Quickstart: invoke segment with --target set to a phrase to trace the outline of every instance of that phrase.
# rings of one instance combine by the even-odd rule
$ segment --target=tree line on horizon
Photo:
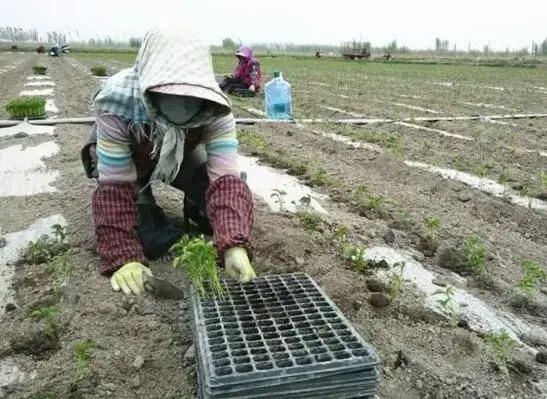
[[[515,49],[506,48],[505,51],[493,51],[488,44],[481,49],[473,49],[470,44],[466,50],[458,49],[456,45],[437,37],[434,43],[434,49],[412,49],[406,46],[399,46],[396,40],[382,46],[373,46],[367,41],[362,42],[354,40],[345,42],[338,45],[280,43],[251,43],[253,50],[260,53],[314,53],[318,51],[324,54],[335,53],[342,51],[350,51],[365,50],[372,53],[391,53],[406,54],[424,52],[449,55],[464,53],[474,55],[507,54],[516,54],[522,56],[547,56],[547,38],[539,42],[533,41],[530,47]],[[101,38],[93,38],[86,40],[80,39],[79,31],[69,32],[47,31],[44,36],[39,34],[36,29],[25,29],[17,27],[0,26],[0,41],[11,43],[62,44],[78,45],[84,47],[105,48],[139,48],[142,40],[138,37],[132,37],[128,40],[116,40],[109,36]],[[230,38],[225,38],[220,45],[211,45],[212,51],[233,51],[242,44]]]

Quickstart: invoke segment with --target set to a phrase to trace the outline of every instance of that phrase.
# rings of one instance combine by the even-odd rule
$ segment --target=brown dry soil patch
[[[17,307],[8,313],[0,328],[0,336],[9,337],[0,346],[0,357],[14,356],[24,371],[37,370],[33,381],[2,388],[9,398],[192,398],[195,394],[195,365],[191,348],[192,339],[186,302],[165,301],[146,296],[129,298],[111,291],[108,279],[99,275],[91,227],[89,201],[95,184],[86,179],[79,160],[79,149],[89,129],[82,126],[59,126],[55,140],[62,148],[61,154],[46,162],[50,167],[60,170],[62,176],[56,184],[61,193],[42,200],[53,213],[61,211],[68,222],[68,260],[76,268],[58,297],[53,290],[53,278],[47,265],[17,264]],[[348,316],[357,329],[378,351],[382,359],[383,371],[380,398],[493,398],[504,397],[535,398],[538,394],[532,384],[545,372],[530,356],[516,350],[511,357],[511,372],[507,378],[490,368],[489,348],[475,333],[446,326],[436,315],[424,310],[421,297],[410,287],[405,287],[402,296],[390,306],[379,309],[370,304],[371,291],[379,289],[368,277],[358,274],[340,258],[340,250],[331,235],[342,224],[348,224],[351,242],[373,244],[386,239],[389,229],[384,221],[367,219],[345,211],[344,206],[326,205],[332,215],[315,225],[315,232],[307,231],[298,217],[284,214],[273,214],[257,200],[253,237],[256,248],[255,266],[258,274],[301,271],[310,273]],[[331,175],[338,171],[341,180],[356,179],[354,170],[363,171],[368,185],[376,190],[387,183],[401,189],[395,173],[404,173],[395,161],[354,153],[306,133],[296,132],[292,135],[265,129],[259,135],[271,145],[271,152],[282,142],[284,149],[297,155],[308,154],[325,167]],[[94,344],[91,360],[82,380],[73,385],[76,365],[72,346],[75,340],[90,339]],[[75,72],[57,83],[56,101],[85,109],[81,93],[74,98],[72,79],[84,81],[83,72]],[[44,323],[28,315],[34,310],[58,303],[60,310],[54,317],[55,331],[52,337],[44,336]],[[158,191],[158,201],[171,214],[180,214],[181,194],[166,188]],[[181,274],[164,262],[154,262],[151,267],[155,273],[178,284],[185,284]],[[404,246],[410,241],[409,232],[394,230],[395,242]],[[441,187],[446,208],[458,207],[458,202]],[[372,166],[381,166],[385,177],[382,185],[379,173],[374,175]],[[513,234],[531,249],[536,245],[533,240],[523,241],[518,232]],[[415,193],[402,192],[398,199],[409,196],[416,201]],[[489,203],[490,199],[478,197],[472,203]],[[11,198],[9,203],[20,204],[23,199]],[[471,218],[465,209],[459,208],[465,217]],[[503,211],[503,204],[496,205]],[[471,223],[466,219],[461,224]]]

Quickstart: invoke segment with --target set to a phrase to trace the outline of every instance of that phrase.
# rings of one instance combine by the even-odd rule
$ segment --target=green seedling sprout
[[[513,339],[512,339],[505,329],[500,330],[500,331],[487,334],[484,339],[490,346],[492,350],[494,363],[503,371],[508,375],[508,370],[507,366],[509,355],[512,350],[518,346],[517,342]]]
[[[65,227],[59,224],[56,224],[52,226],[52,232],[56,240],[57,239],[60,243],[64,243],[65,237],[66,239],[66,234]]]
[[[321,230],[322,218],[317,214],[312,212],[300,211],[296,213],[296,216],[304,228],[306,230],[310,232],[319,231]]]
[[[324,186],[326,183],[327,176],[327,172],[322,168],[320,168],[312,175],[311,180],[312,183],[317,186]]]
[[[461,155],[457,155],[453,157],[453,161],[455,169],[459,171],[464,171],[469,169],[469,164],[466,158]]]
[[[266,149],[267,146],[258,133],[250,131],[240,131],[238,134],[238,139],[241,144],[247,147],[251,150],[256,154],[263,153]]]
[[[479,166],[476,173],[478,177],[483,178],[487,176],[488,172],[489,169],[487,165],[482,165],[480,166]]]
[[[67,236],[63,227],[57,224],[57,225],[52,226],[52,232],[53,238],[45,235],[34,241],[29,242],[23,252],[22,257],[25,262],[31,264],[37,264],[46,263],[52,260],[56,256],[63,253],[67,250],[67,246],[64,241]]]
[[[498,183],[501,185],[507,185],[509,182],[509,177],[506,171],[504,170],[503,170],[498,179]]]
[[[76,363],[76,368],[74,380],[74,383],[78,383],[84,378],[86,370],[88,369],[92,358],[92,350],[95,346],[95,343],[89,339],[84,340],[80,340],[73,343],[73,352],[75,357]]]
[[[285,197],[287,194],[287,192],[281,189],[274,189],[272,195],[271,193],[271,198],[275,198],[275,203],[279,205],[279,209],[282,213],[285,209]]]
[[[60,311],[60,308],[57,306],[53,306],[51,307],[46,307],[38,309],[31,313],[31,316],[45,321],[44,329],[44,333],[49,337],[54,337],[56,333],[56,328],[54,320],[54,315]]]
[[[343,256],[346,261],[350,262],[357,272],[362,273],[366,271],[368,264],[365,259],[365,255],[366,249],[361,247],[348,244],[343,244]]]
[[[349,234],[349,230],[347,226],[343,225],[342,225],[335,230],[332,235],[332,239],[340,242],[345,243]]]
[[[439,218],[433,217],[426,217],[425,219],[426,233],[427,238],[432,242],[436,242],[437,241],[437,237],[438,231],[441,225],[441,222]]]
[[[510,135],[508,142],[510,148],[514,151],[515,150],[514,146],[515,148],[517,138],[517,134],[515,133],[514,133]]]
[[[404,284],[404,269],[406,264],[403,260],[402,262],[398,262],[393,265],[394,270],[390,276],[389,287],[389,293],[391,302],[395,301],[400,295]]]
[[[53,286],[53,291],[56,296],[60,295],[62,285],[67,278],[73,273],[75,266],[71,261],[69,256],[65,253],[57,255],[52,261]]]
[[[216,263],[217,253],[212,242],[206,240],[204,236],[193,238],[185,235],[180,241],[171,247],[171,251],[175,256],[173,263],[174,268],[182,268],[186,273],[201,297],[218,298],[223,298],[223,286],[221,282],[219,269]]]
[[[440,289],[434,292],[432,295],[443,295],[443,298],[436,300],[438,307],[442,314],[444,316],[448,319],[452,327],[455,327],[460,321],[462,316],[462,312],[461,308],[467,306],[464,304],[458,305],[454,300],[454,290],[450,285],[444,289]]]
[[[542,188],[547,189],[547,171],[542,171],[540,175],[541,185]]]
[[[524,294],[529,305],[532,302],[537,288],[541,283],[545,283],[547,280],[547,273],[541,268],[537,262],[530,260],[522,260],[521,265],[524,271],[524,275],[521,279],[515,286],[516,289]]]
[[[468,235],[464,240],[463,252],[464,254],[464,265],[463,265],[465,269],[473,272],[474,274],[482,276],[486,271],[487,251],[485,246],[480,237],[476,235]]]
[[[399,159],[403,158],[403,149],[402,138],[399,136],[391,135],[387,137],[386,144],[389,149],[395,157]]]

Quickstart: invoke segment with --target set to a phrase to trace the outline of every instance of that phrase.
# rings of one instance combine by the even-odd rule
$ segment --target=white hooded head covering
[[[138,130],[139,125],[147,124],[152,126],[151,140],[154,144],[153,156],[160,155],[151,179],[156,179],[168,183],[173,181],[181,167],[184,155],[184,142],[187,129],[204,125],[231,113],[231,104],[228,98],[221,90],[215,79],[211,56],[207,42],[188,27],[179,24],[175,26],[160,27],[149,30],[145,36],[133,68],[121,71],[108,80],[95,98],[94,105],[97,110],[109,111],[129,121],[134,129]]]

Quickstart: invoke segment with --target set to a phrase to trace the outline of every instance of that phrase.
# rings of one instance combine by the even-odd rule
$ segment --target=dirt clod
[[[392,229],[388,229],[384,235],[383,238],[385,243],[389,245],[393,245],[395,241],[395,234]]]
[[[395,368],[406,367],[410,364],[410,360],[406,354],[401,350],[400,350],[398,351],[397,352],[397,357],[395,361],[394,366]]]
[[[383,293],[373,293],[369,298],[369,303],[373,306],[378,308],[382,308],[387,307],[391,303],[391,299],[390,298],[387,294]]]
[[[368,261],[368,265],[370,268],[377,269],[389,269],[390,267],[386,260],[383,259],[379,261],[370,260]]]
[[[547,364],[547,350],[543,350],[536,353],[535,360],[540,363],[545,364]]]
[[[36,357],[38,359],[43,359],[48,358],[51,353],[59,349],[59,343],[58,338],[55,334],[51,335],[48,335],[42,330],[31,329],[23,332],[21,334],[14,336],[10,339],[10,345],[14,352]]]
[[[141,380],[139,376],[140,375],[135,375],[131,380],[131,386],[134,388],[139,388],[141,384]]]
[[[188,349],[185,354],[184,357],[184,361],[185,365],[190,365],[195,363],[196,352],[195,345],[192,344]]]
[[[449,284],[441,277],[437,277],[431,282],[435,285],[442,287],[445,287]]]
[[[370,278],[366,280],[366,285],[368,290],[372,292],[387,292],[388,288],[387,284],[383,281],[377,278]]]
[[[17,309],[16,305],[13,304],[13,303],[9,303],[5,305],[5,311],[7,312],[11,312],[16,310]]]
[[[145,363],[143,356],[139,355],[135,358],[135,359],[132,365],[133,368],[137,370],[140,370],[144,365],[144,361]]]
[[[6,246],[7,244],[7,239],[4,237],[0,237],[0,248],[2,248]]]
[[[422,238],[420,241],[418,248],[425,256],[426,257],[433,257],[437,251],[439,247],[439,243],[435,241],[433,241],[427,238]]]
[[[462,191],[464,192],[460,192],[458,196],[458,200],[465,203],[465,202],[469,202],[473,197],[473,194],[469,191]]]

